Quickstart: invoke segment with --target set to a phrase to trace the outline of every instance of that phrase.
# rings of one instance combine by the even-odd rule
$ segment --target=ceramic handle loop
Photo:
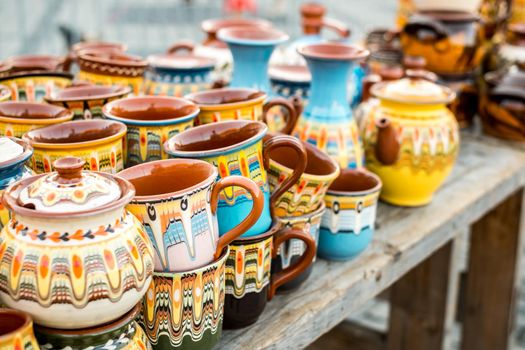
[[[303,230],[286,227],[275,233],[273,240],[272,258],[276,258],[279,246],[286,241],[293,239],[298,239],[304,242],[306,246],[306,248],[303,254],[297,262],[278,272],[272,274],[268,294],[268,300],[271,300],[275,294],[277,288],[295,278],[310,266],[316,254],[316,244],[314,238],[309,234],[304,232]]]
[[[186,41],[182,41],[172,45],[167,49],[166,53],[170,54],[174,54],[180,51],[187,51],[191,54],[194,50],[195,46],[192,42]]]
[[[338,20],[331,18],[324,18],[322,22],[322,26],[332,30],[336,32],[340,37],[342,39],[346,39],[350,37],[351,33],[350,29],[342,22]]]
[[[287,110],[287,114],[286,112],[287,117],[285,125],[282,130],[279,131],[285,134],[291,134],[294,128],[297,121],[298,115],[298,111],[297,113],[296,107],[293,103],[286,99],[281,97],[277,97],[269,100],[263,105],[263,122],[267,123],[267,115],[270,109],[276,106],[280,106]]]

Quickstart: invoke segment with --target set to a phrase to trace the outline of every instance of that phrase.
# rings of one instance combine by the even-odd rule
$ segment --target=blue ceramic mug
[[[249,178],[258,184],[264,196],[264,209],[257,223],[241,237],[249,237],[264,233],[270,229],[272,222],[271,208],[273,203],[292,186],[293,186],[305,170],[306,164],[306,151],[301,142],[295,138],[285,135],[280,135],[272,138],[263,143],[263,138],[267,131],[267,127],[263,122],[244,120],[236,120],[203,125],[189,129],[169,139],[164,145],[164,149],[171,157],[200,159],[209,162],[218,168],[220,179],[232,175],[239,175]],[[245,217],[251,210],[252,204],[252,198],[246,190],[236,186],[224,189],[219,195],[218,212],[219,234],[222,235],[238,225],[241,219]],[[281,147],[288,147],[294,149],[299,155],[299,159],[291,176],[283,180],[270,195],[267,172],[269,165],[269,151]]]

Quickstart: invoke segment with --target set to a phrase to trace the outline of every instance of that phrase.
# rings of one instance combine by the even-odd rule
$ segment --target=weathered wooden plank
[[[350,349],[367,350],[382,350],[386,349],[386,343],[387,335],[382,332],[368,328],[350,321],[344,321],[315,341],[314,343],[307,347],[307,350],[346,350]]]
[[[356,260],[344,263],[329,262],[318,259],[309,280],[296,292],[274,298],[256,324],[245,329],[233,331],[225,331],[219,348],[232,349],[296,349],[303,348],[343,320],[346,316],[382,291],[411,269],[453,238],[458,231],[474,222],[525,183],[525,154],[501,143],[464,134],[460,157],[452,175],[438,193],[434,201],[426,207],[413,209],[399,208],[381,204],[378,211],[378,227],[375,238],[370,248]]]
[[[509,341],[513,323],[517,282],[516,267],[522,252],[520,248],[520,222],[522,210],[523,190],[519,190],[498,206],[489,212],[472,226],[470,251],[464,299],[465,303],[463,319],[463,328],[462,349],[467,350],[471,349],[484,350],[509,348]]]

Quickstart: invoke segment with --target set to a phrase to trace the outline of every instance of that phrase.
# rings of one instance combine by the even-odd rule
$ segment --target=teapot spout
[[[397,162],[398,158],[399,158],[400,144],[398,140],[397,134],[389,119],[385,118],[382,118],[376,121],[377,133],[377,141],[375,145],[375,153],[376,159],[384,165],[391,165]]]

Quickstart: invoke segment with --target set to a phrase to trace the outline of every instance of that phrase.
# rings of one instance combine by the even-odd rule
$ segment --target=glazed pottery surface
[[[5,350],[40,350],[39,346],[33,332],[33,323],[29,315],[23,312],[11,309],[0,308],[0,349]]]
[[[284,118],[279,128],[283,133],[290,133],[296,122],[296,107],[290,102],[282,98],[268,98],[265,93],[253,89],[241,88],[223,88],[210,91],[205,91],[186,95],[185,98],[197,104],[200,110],[196,120],[196,124],[200,125],[229,120],[244,120],[263,121],[268,124],[268,116],[273,107],[278,106],[284,110]]]
[[[112,101],[126,97],[130,94],[131,90],[128,86],[105,86],[88,85],[82,86],[70,87],[60,91],[48,95],[44,98],[46,102],[54,105],[64,107],[74,112],[74,119],[94,119],[103,118],[102,109],[103,105]]]
[[[148,340],[144,331],[135,320],[139,313],[140,307],[137,305],[130,311],[117,320],[110,323],[90,328],[75,330],[65,330],[49,328],[38,326],[35,327],[35,333],[42,350],[62,349],[77,350],[151,350],[151,345]]]
[[[62,56],[46,55],[17,55],[19,56],[14,56],[7,59],[5,62],[11,66],[10,74],[21,72],[38,71],[50,71],[54,72],[62,70],[65,59],[66,58]]]
[[[73,78],[72,74],[61,72],[31,71],[28,72],[21,72],[9,75],[4,77],[0,77],[0,84],[7,86],[11,91],[11,100],[17,101],[42,102],[45,96],[63,89],[71,85]]]
[[[347,94],[347,82],[353,62],[368,56],[368,51],[344,44],[329,43],[304,46],[298,50],[306,59],[312,75],[312,79],[310,99],[293,132],[294,136],[319,148],[337,161],[341,168],[354,168],[363,166],[363,152],[357,126],[348,103]]]
[[[310,213],[301,216],[287,217],[276,217],[277,223],[283,227],[289,227],[300,230],[312,236],[315,242],[317,249],[321,219],[325,210],[325,205],[322,201],[316,210]],[[306,245],[300,239],[292,239],[283,243],[278,249],[276,257],[272,259],[272,274],[287,268],[295,263],[303,255],[306,250]],[[312,269],[312,264],[308,268],[295,278],[282,285],[277,291],[288,291],[298,288],[309,276]],[[315,263],[315,255],[311,263]]]
[[[305,271],[311,263],[315,255],[315,242],[313,238],[302,230],[289,228],[282,228],[275,224],[269,231],[258,236],[238,239],[230,245],[230,252],[226,264],[226,275],[225,322],[225,328],[238,328],[247,326],[256,322],[266,305],[267,301],[273,297],[277,288],[295,278]],[[306,248],[302,257],[285,269],[274,273],[271,269],[272,258],[277,257],[277,252],[282,244],[293,239],[298,239],[304,242]]]
[[[471,126],[478,111],[479,101],[479,90],[475,75],[464,75],[462,76],[454,77],[444,76],[440,77],[439,83],[450,88],[454,92],[456,93],[456,97],[448,106],[448,107],[456,118],[461,128],[465,128]]]
[[[163,144],[171,137],[193,126],[194,120],[199,112],[199,108],[191,102],[180,98],[157,96],[147,96],[143,97],[133,97],[114,101],[107,104],[103,107],[103,113],[106,118],[122,122],[127,126],[125,153],[125,166],[129,167],[146,162],[169,158],[163,149]]]
[[[80,80],[86,81],[94,84],[111,86],[114,85],[129,86],[132,90],[132,94],[138,95],[142,92],[144,81],[144,75],[149,62],[140,57],[120,52],[109,51],[101,49],[87,49],[79,51],[77,60],[80,68],[78,76]]]
[[[215,167],[204,161],[188,159],[171,159],[142,164],[125,170],[118,175],[128,180],[136,187],[136,196],[126,208],[142,222],[155,248],[155,270],[169,272],[191,270],[211,263],[229,243],[240,236],[256,222],[262,211],[264,199],[260,189],[253,181],[240,176],[226,177],[218,180],[218,173]],[[250,193],[251,198],[254,198],[254,207],[240,224],[219,238],[216,210],[221,189],[235,185]]]
[[[345,260],[350,259],[358,255],[370,244],[374,230],[378,197],[381,190],[381,181],[378,176],[363,169],[356,170],[352,169],[343,169],[340,176],[335,180],[325,196],[326,209],[322,217],[319,239],[318,256],[330,260]]]
[[[10,100],[12,95],[11,91],[8,87],[4,85],[0,85],[0,102],[4,102]]]
[[[3,192],[8,186],[21,179],[26,178],[32,175],[31,170],[24,165],[29,159],[33,153],[33,149],[28,143],[16,138],[12,138],[0,137],[0,149],[2,149],[4,156],[0,162],[0,231],[9,220],[9,211],[4,205],[2,199]]]
[[[3,196],[4,203],[11,210],[12,216],[0,235],[0,251],[4,252],[0,259],[0,295],[2,302],[6,305],[29,313],[37,324],[48,327],[66,329],[79,329],[106,323],[118,318],[133,308],[141,299],[150,283],[153,270],[153,248],[140,222],[123,208],[135,194],[133,186],[126,180],[103,173],[81,171],[85,161],[74,157],[67,157],[56,161],[54,166],[60,172],[34,176],[20,181],[7,188]]]
[[[300,97],[303,103],[307,104],[310,92],[311,75],[307,67],[303,65],[273,65],[269,67],[268,73],[270,78],[271,86],[273,94],[286,98],[296,97]]]
[[[454,99],[455,95],[450,89],[425,80],[414,78],[407,78],[400,80],[375,84],[372,88],[372,94],[378,98],[379,102],[373,105],[361,124],[368,169],[380,176],[383,183],[381,199],[393,204],[407,206],[417,206],[429,203],[434,193],[450,173],[457,157],[459,148],[459,128],[456,119],[446,105]]]
[[[63,122],[70,121],[73,117],[73,113],[65,108],[34,102],[5,102],[0,104],[0,136],[11,136],[20,138],[28,131]]]
[[[299,216],[313,212],[317,210],[323,201],[326,191],[332,182],[339,174],[340,170],[337,164],[334,160],[314,146],[303,142],[306,151],[307,157],[306,169],[296,183],[277,199],[274,204],[274,213],[276,217],[282,217]],[[283,148],[274,150],[269,152],[270,161],[268,171],[268,178],[271,194],[285,180],[292,174],[293,168],[299,159],[297,153],[289,148]],[[278,136],[275,134],[270,134],[265,136],[265,140]]]
[[[142,302],[142,314],[140,320],[154,349],[187,349],[210,350],[217,344],[222,332],[225,294],[225,268],[226,260],[229,255],[229,251],[227,247],[221,256],[214,262],[198,269],[181,272],[154,273],[153,280]]]
[[[276,199],[298,180],[306,165],[306,154],[302,145],[297,139],[289,136],[281,135],[263,143],[263,137],[267,131],[267,126],[261,122],[238,120],[204,125],[193,128],[171,138],[165,145],[165,149],[171,156],[179,158],[195,158],[205,160],[218,168],[220,177],[224,178],[231,175],[238,175],[246,177],[254,181],[264,194],[264,208],[261,216],[255,225],[242,236],[245,237],[258,235],[270,229],[272,218],[270,212]],[[219,228],[220,236],[239,224],[240,220],[248,215],[252,207],[252,199],[247,191],[239,187],[227,188],[220,192],[218,208]],[[271,195],[268,182],[267,169],[268,152],[273,149],[291,146],[300,156],[301,161],[296,164],[294,174],[283,182]]]
[[[37,173],[41,173],[54,171],[53,162],[60,158],[68,156],[75,156],[85,160],[84,170],[100,171],[114,174],[124,169],[123,146],[126,134],[126,127],[123,123],[107,120],[81,120],[61,123],[30,131],[23,136],[23,140],[27,142],[33,147],[34,151],[31,161],[31,167]]]

